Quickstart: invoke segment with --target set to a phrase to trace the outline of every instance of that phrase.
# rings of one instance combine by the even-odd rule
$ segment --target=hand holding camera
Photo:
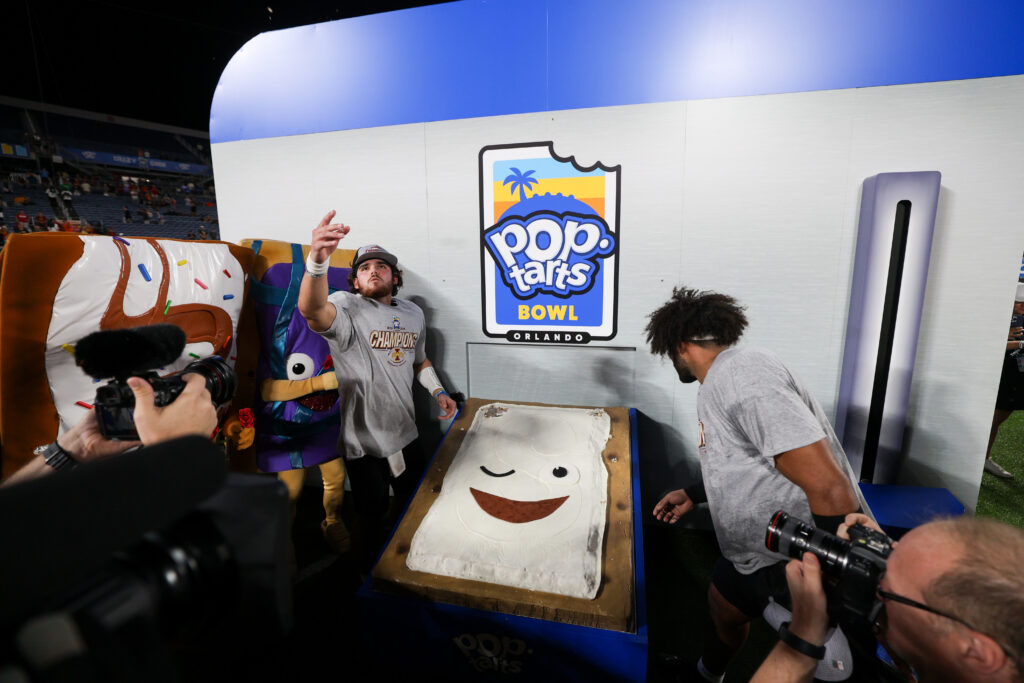
[[[217,425],[217,415],[204,377],[198,374],[191,373],[183,376],[184,388],[172,402],[164,406],[156,405],[152,385],[141,377],[128,377],[127,382],[134,396],[134,423],[140,440],[147,445],[189,435],[209,437]]]
[[[112,441],[105,438],[100,431],[95,410],[90,410],[69,430],[57,439],[57,443],[62,449],[71,454],[76,462],[81,463],[120,453],[131,448],[141,445],[140,441]]]
[[[786,565],[786,577],[792,600],[792,618],[788,629],[799,638],[815,646],[821,646],[825,642],[829,624],[826,606],[826,597],[822,581],[821,564],[813,553],[805,552],[801,559],[794,559]]]
[[[97,388],[94,404],[100,433],[109,440],[139,440],[142,431],[137,430],[140,413],[146,430],[162,434],[169,427],[184,429],[164,438],[189,434],[209,436],[216,425],[215,406],[229,402],[237,389],[237,378],[232,368],[218,356],[211,356],[191,362],[177,375],[160,376],[156,370],[180,361],[186,344],[185,332],[173,325],[161,324],[135,328],[103,331],[88,335],[76,344],[76,363],[89,375],[96,379],[114,378]],[[158,419],[169,408],[168,416],[177,416],[177,420]],[[141,440],[147,444],[152,441],[143,435]]]
[[[832,607],[841,610],[844,616],[851,616],[872,623],[882,606],[877,590],[893,545],[891,540],[864,515],[848,515],[841,529],[846,532],[848,539],[833,535],[809,525],[780,510],[770,519],[765,542],[768,549],[800,560],[807,552],[816,558],[826,579],[826,590],[834,599],[829,601]]]

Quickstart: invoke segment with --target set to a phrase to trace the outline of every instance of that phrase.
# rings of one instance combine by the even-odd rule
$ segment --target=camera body
[[[873,620],[881,604],[876,592],[892,549],[892,541],[884,534],[864,526],[849,527],[850,542],[807,524],[780,510],[774,514],[767,527],[766,548],[799,560],[804,552],[810,552],[818,558],[829,585],[831,595],[848,614],[868,620]]]
[[[214,404],[218,405],[230,401],[237,387],[237,377],[233,369],[219,356],[210,356],[190,363],[179,375],[161,377],[154,372],[136,372],[130,374],[146,380],[153,389],[155,406],[162,407],[174,402],[185,386],[184,374],[193,373],[203,376]],[[97,389],[94,406],[101,435],[110,440],[138,440],[138,433],[135,427],[133,414],[135,405],[134,394],[124,379],[115,378]]]

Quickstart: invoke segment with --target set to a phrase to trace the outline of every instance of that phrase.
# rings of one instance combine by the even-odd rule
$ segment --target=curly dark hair
[[[704,346],[731,346],[738,341],[747,325],[744,309],[733,297],[724,294],[681,287],[675,287],[671,299],[648,316],[649,321],[645,329],[652,354],[671,357],[680,342],[692,342]],[[707,336],[711,340],[697,341]]]
[[[403,272],[398,266],[393,267],[388,264],[392,272],[393,280],[393,286],[391,296],[396,296],[400,288],[403,284],[402,276]],[[356,272],[356,268],[350,268],[348,274],[347,279],[349,287],[349,291],[353,293],[359,293],[355,284]]]

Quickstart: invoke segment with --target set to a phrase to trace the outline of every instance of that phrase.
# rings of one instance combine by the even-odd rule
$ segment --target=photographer
[[[931,522],[911,531],[894,545],[877,590],[883,607],[874,620],[877,637],[909,680],[930,681],[1021,681],[1021,665],[1024,654],[1024,532],[992,519],[964,517]],[[757,683],[810,681],[818,661],[807,653],[823,643],[827,620],[820,564],[815,556],[806,552],[801,560],[791,560],[785,569],[793,601],[793,618],[788,631],[805,644],[779,642],[751,680]],[[879,529],[866,516],[849,514],[838,535],[848,539],[847,528],[857,524]]]
[[[185,387],[175,401],[163,407],[155,406],[153,388],[145,379],[130,376],[127,381],[135,397],[134,421],[141,441],[114,441],[106,439],[100,434],[95,411],[89,410],[73,428],[61,436],[52,444],[36,449],[36,457],[4,482],[4,486],[46,475],[58,469],[120,453],[141,445],[151,445],[187,435],[209,436],[217,425],[217,415],[203,376],[191,373],[184,376]]]
[[[992,457],[992,450],[1001,425],[1011,416],[1014,411],[1024,409],[1024,283],[1019,283],[1017,287],[1006,345],[994,412],[986,454],[984,471],[1003,479],[1013,479],[1013,474],[994,461]]]

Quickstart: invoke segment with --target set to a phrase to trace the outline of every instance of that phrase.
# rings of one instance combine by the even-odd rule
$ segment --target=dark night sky
[[[0,77],[0,95],[207,131],[212,93],[226,64],[241,46],[260,32],[436,3],[425,0],[372,0],[278,3],[274,1],[210,0],[204,3],[173,3],[87,0],[40,2],[29,0],[16,0],[3,4],[6,73]]]

